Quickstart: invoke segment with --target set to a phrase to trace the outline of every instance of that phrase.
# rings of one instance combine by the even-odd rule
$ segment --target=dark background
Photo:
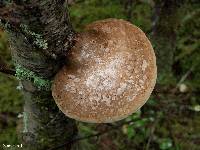
[[[200,60],[200,2],[196,1],[188,1],[179,8],[178,18],[179,24],[176,30],[177,36],[175,43],[175,54],[173,60],[172,71],[163,77],[159,76],[158,79],[162,88],[156,88],[145,106],[140,111],[125,119],[124,122],[133,119],[139,120],[131,124],[124,124],[119,128],[115,130],[108,125],[102,124],[98,125],[94,124],[78,123],[81,135],[85,136],[106,130],[110,131],[97,138],[92,138],[80,141],[84,146],[80,149],[91,150],[101,149],[104,150],[113,150],[117,149],[124,150],[134,149],[139,150],[157,149],[166,150],[200,150]],[[140,28],[150,37],[152,30],[153,10],[154,2],[150,0],[138,0],[134,1],[118,0],[71,0],[69,5],[71,20],[76,30],[81,31],[86,24],[98,20],[106,18],[120,18],[128,20]],[[23,112],[22,108],[23,104],[22,95],[19,90],[20,86],[14,77],[0,73],[0,144],[11,144],[15,145],[20,143],[16,137],[22,122],[20,117]],[[12,68],[12,63],[7,38],[9,36],[0,29],[0,54]]]

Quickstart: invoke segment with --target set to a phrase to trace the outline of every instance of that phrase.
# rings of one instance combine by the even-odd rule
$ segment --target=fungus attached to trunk
[[[116,121],[124,118],[136,111],[147,101],[152,91],[156,81],[156,76],[157,74],[155,54],[150,42],[141,30],[127,21],[115,19],[106,19],[89,24],[86,28],[84,32],[77,35],[77,41],[70,54],[68,57],[68,63],[57,74],[54,81],[52,91],[53,96],[60,110],[67,116],[84,122],[105,123]]]

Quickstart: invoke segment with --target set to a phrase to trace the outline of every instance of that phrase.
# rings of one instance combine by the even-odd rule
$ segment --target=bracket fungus
[[[84,32],[77,35],[77,41],[75,45],[72,49],[68,57],[68,63],[56,74],[52,89],[52,94],[60,110],[67,116],[83,122],[102,123],[107,123],[120,120],[130,115],[142,107],[149,97],[155,85],[157,74],[156,60],[153,48],[147,37],[145,35],[142,30],[128,22],[120,19],[104,19],[106,20],[97,21],[87,25]]]

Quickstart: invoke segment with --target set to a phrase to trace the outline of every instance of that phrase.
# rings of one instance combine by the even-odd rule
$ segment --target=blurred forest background
[[[163,78],[159,76],[159,82],[162,88],[156,88],[145,106],[138,112],[122,121],[123,122],[128,122],[131,120],[137,120],[132,123],[124,124],[117,128],[112,127],[116,124],[111,125],[103,124],[96,124],[78,123],[79,130],[81,135],[86,136],[97,133],[107,131],[107,133],[97,137],[89,138],[80,141],[84,146],[80,149],[87,150],[94,150],[98,149],[105,150],[147,150],[151,149],[162,150],[200,150],[200,63],[200,3],[198,0],[186,3],[180,8],[178,16],[180,20],[177,32],[176,48],[172,71],[170,75]],[[76,0],[70,2],[70,11],[71,21],[76,30],[81,31],[86,24],[98,20],[106,18],[120,18],[131,21],[134,24],[139,27],[149,36],[152,30],[153,4],[151,0],[136,0],[129,4],[122,0]],[[22,95],[18,89],[20,85],[14,77],[5,75],[0,72],[0,147],[3,144],[19,144],[17,133],[21,124],[21,119],[20,117],[23,112],[23,102]],[[0,30],[0,54],[12,68],[13,66],[10,54],[7,37],[6,33]]]

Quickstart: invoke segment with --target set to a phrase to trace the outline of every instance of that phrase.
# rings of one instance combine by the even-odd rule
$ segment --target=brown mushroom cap
[[[107,20],[98,21],[88,25],[85,32],[79,34],[75,45],[72,49],[69,58],[69,63],[64,66],[58,73],[55,78],[52,90],[52,93],[56,103],[62,112],[67,116],[84,122],[105,123],[116,121],[124,118],[136,111],[147,101],[155,85],[157,73],[155,54],[150,42],[141,30],[127,21],[115,19],[105,19]]]

